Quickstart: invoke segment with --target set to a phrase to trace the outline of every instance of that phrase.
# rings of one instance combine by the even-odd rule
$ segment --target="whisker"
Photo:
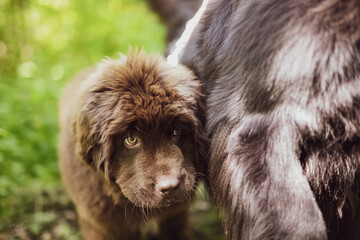
[[[202,173],[196,173],[196,177],[199,177],[197,176],[202,177],[204,177],[208,182],[209,180],[208,176]]]
[[[198,195],[197,193],[199,193],[200,197],[203,199],[208,199],[209,196],[208,195],[206,191],[206,190],[203,189],[198,186],[195,186],[196,190],[195,189],[195,194]],[[206,193],[206,197],[205,195]]]
[[[145,221],[149,221],[149,220],[146,214],[144,206],[144,204],[142,201],[141,211],[143,215],[143,217]]]
[[[127,218],[127,206],[129,203],[129,201],[126,201],[125,208],[125,213],[124,211],[125,219]]]
[[[188,192],[187,194],[186,192],[185,197],[187,201],[191,201],[191,199],[192,199],[190,194]]]
[[[146,212],[149,219],[150,217],[149,212],[149,208],[147,207],[146,207]],[[147,200],[146,204],[148,207],[148,202]]]
[[[136,206],[133,204],[132,213],[133,215],[134,213],[134,211]]]

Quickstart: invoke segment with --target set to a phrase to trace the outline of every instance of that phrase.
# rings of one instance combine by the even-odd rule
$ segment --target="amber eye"
[[[181,130],[179,129],[174,129],[172,134],[172,138],[173,137],[177,138],[180,137],[181,133]]]
[[[131,147],[135,146],[138,142],[138,141],[137,137],[136,137],[132,135],[128,135],[126,139],[125,140],[125,145],[129,147]]]

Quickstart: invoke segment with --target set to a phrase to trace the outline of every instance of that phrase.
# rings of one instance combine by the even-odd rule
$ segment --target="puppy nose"
[[[171,191],[176,190],[179,186],[179,180],[177,177],[171,176],[161,176],[158,180],[156,187],[158,190],[165,194],[170,192]]]

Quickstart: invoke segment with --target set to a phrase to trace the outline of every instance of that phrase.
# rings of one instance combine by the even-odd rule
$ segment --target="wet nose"
[[[157,189],[163,193],[166,194],[177,189],[179,186],[179,180],[177,177],[171,176],[161,176],[158,180],[158,182],[156,186]]]

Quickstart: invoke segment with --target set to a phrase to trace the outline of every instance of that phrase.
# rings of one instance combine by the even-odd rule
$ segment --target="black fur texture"
[[[218,207],[223,208],[225,215],[224,224],[228,239],[360,239],[360,40],[360,0],[212,0],[195,31],[180,61],[194,70],[203,81],[207,97],[206,129],[211,140],[209,170],[210,186]]]
[[[167,30],[166,40],[167,46],[167,50],[165,51],[165,55],[168,55],[175,46],[176,41],[179,39],[185,28],[185,25],[188,20],[193,17],[197,10],[200,6],[202,0],[148,0],[149,5],[153,10],[157,12],[161,19],[165,23]]]

